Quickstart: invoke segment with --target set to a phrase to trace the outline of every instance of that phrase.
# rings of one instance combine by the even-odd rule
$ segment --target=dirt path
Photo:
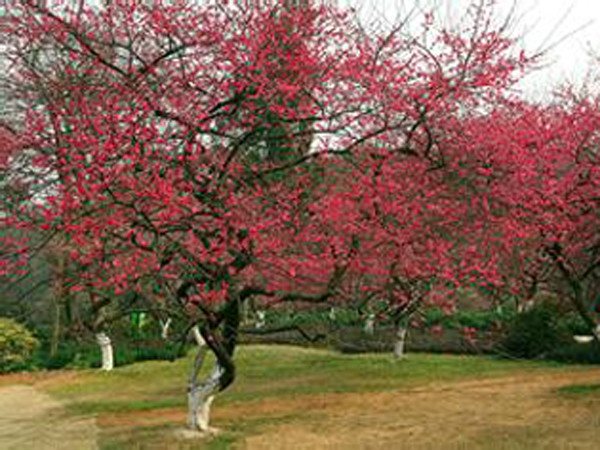
[[[402,392],[351,394],[326,394],[299,396],[286,402],[276,399],[260,402],[255,410],[278,417],[300,409],[307,412],[303,419],[287,423],[262,427],[240,447],[246,450],[306,450],[318,448],[324,450],[431,450],[444,449],[543,450],[547,449],[596,450],[600,447],[600,396],[591,396],[574,398],[556,391],[562,386],[574,384],[600,384],[600,373],[597,369],[570,373],[530,374],[488,380],[443,384]],[[251,417],[253,407],[248,407],[246,413]]]
[[[68,417],[61,403],[30,386],[24,385],[0,387],[0,450],[96,450],[96,427],[93,419]]]

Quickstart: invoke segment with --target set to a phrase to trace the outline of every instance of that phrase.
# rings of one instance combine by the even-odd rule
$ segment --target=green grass
[[[561,387],[558,391],[562,393],[569,394],[600,394],[600,384],[583,384],[579,385],[572,385]]]
[[[564,367],[557,363],[500,360],[490,357],[445,355],[437,354],[412,354],[404,361],[396,362],[387,354],[346,355],[323,350],[284,346],[242,346],[236,354],[238,376],[234,386],[221,396],[220,402],[251,400],[269,397],[321,392],[373,392],[408,389],[428,383],[450,381],[457,379],[502,376],[514,370],[527,371],[543,370],[554,367]],[[72,406],[83,412],[111,412],[144,410],[185,405],[186,381],[193,354],[174,362],[162,361],[151,361],[118,368],[109,373],[93,370],[82,370],[75,379],[63,384],[51,384],[47,389],[50,393],[69,401]],[[213,360],[207,359],[204,371],[210,370]]]
[[[554,363],[499,360],[491,357],[430,354],[410,354],[406,360],[395,363],[389,354],[346,355],[323,350],[283,346],[242,346],[236,355],[238,378],[231,388],[219,396],[215,404],[215,411],[230,404],[237,407],[270,399],[283,402],[305,395],[333,393],[403,392],[433,384],[473,379],[491,378],[521,373],[533,373],[551,371],[577,371],[586,369]],[[167,409],[185,412],[187,374],[193,358],[192,354],[175,362],[151,361],[118,368],[110,373],[84,369],[66,381],[47,382],[43,389],[65,401],[74,414],[89,414],[105,417]],[[139,425],[108,426],[101,430],[99,446],[103,450],[136,450],[153,449],[218,450],[231,449],[245,437],[267,426],[292,423],[307,415],[307,411],[295,411],[275,416],[247,415],[242,418],[222,419],[216,426],[223,428],[224,433],[208,441],[172,440],[173,431],[185,424],[166,420],[153,426]],[[209,371],[212,361],[207,360],[205,369]],[[312,411],[312,417],[318,417],[319,411]],[[600,390],[600,385],[586,388]]]

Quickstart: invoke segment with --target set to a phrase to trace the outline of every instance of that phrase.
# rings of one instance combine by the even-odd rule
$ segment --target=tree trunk
[[[53,300],[54,311],[53,318],[52,330],[50,344],[50,357],[52,358],[56,356],[58,352],[58,347],[60,339],[61,317],[61,305],[59,300],[55,297]]]
[[[210,409],[216,395],[220,388],[220,379],[223,373],[220,364],[216,362],[209,376],[200,384],[198,382],[198,376],[203,364],[208,348],[204,339],[201,334],[198,326],[195,326],[192,330],[198,344],[198,348],[195,360],[190,375],[188,385],[188,425],[191,430],[203,433],[210,433],[217,430],[209,426],[210,420]]]
[[[66,299],[67,294],[65,278],[66,278],[66,258],[64,254],[60,252],[58,259],[54,276],[53,303],[54,311],[50,347],[50,356],[55,357],[57,353],[61,335],[61,324],[62,304]]]
[[[191,328],[199,345],[188,383],[188,425],[191,430],[203,433],[210,433],[216,431],[209,426],[210,420],[210,408],[217,393],[224,390],[234,382],[236,371],[233,356],[236,345],[241,316],[240,307],[243,297],[236,296],[230,299],[219,312],[221,323],[215,322],[203,325],[202,330],[197,326]],[[198,378],[206,353],[209,348],[216,358],[215,364],[210,374],[199,385]],[[221,329],[220,333],[216,332],[217,328]]]
[[[336,311],[335,307],[331,307],[329,311],[328,317],[330,322],[335,322],[336,318]]]
[[[258,329],[263,328],[266,324],[266,314],[264,311],[260,310],[256,312],[257,316],[257,319],[255,327]]]
[[[162,339],[167,340],[168,338],[169,332],[169,328],[172,321],[172,319],[167,317],[166,321],[164,321],[160,320],[161,331],[161,335]]]
[[[102,359],[102,365],[101,370],[107,371],[111,371],[114,367],[114,363],[113,348],[111,340],[106,333],[102,332],[96,333],[96,339],[99,346],[100,346]]]
[[[198,326],[197,325],[192,328],[192,332],[195,340],[197,344],[200,348],[204,347],[207,344],[202,336]]]
[[[400,321],[396,327],[396,339],[394,345],[394,359],[399,361],[403,359],[405,352],[405,343],[406,337],[408,330],[408,324],[404,321]]]
[[[374,334],[375,320],[375,314],[371,313],[367,316],[367,318],[364,325],[364,330],[366,334],[372,335]]]
[[[197,381],[198,373],[195,369],[191,379],[188,391],[188,425],[190,429],[205,433],[215,432],[215,429],[209,426],[210,420],[210,409],[215,396],[219,389],[220,379],[222,372],[221,367],[216,363],[209,376],[199,385]]]

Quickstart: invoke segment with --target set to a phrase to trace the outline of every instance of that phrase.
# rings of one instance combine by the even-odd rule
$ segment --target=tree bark
[[[96,338],[97,342],[100,347],[102,359],[102,363],[101,370],[105,371],[109,371],[113,370],[114,366],[114,357],[113,348],[111,340],[107,334],[103,332],[96,333]]]

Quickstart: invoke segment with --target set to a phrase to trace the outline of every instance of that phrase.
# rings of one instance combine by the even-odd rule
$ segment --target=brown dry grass
[[[335,450],[364,450],[511,449],[560,449],[597,450],[600,446],[600,401],[581,402],[574,401],[557,394],[557,389],[564,385],[597,382],[600,378],[598,369],[587,372],[541,375],[523,375],[492,380],[451,383],[403,392],[332,394],[299,397],[287,402],[284,408],[274,399],[270,401],[273,409],[302,408],[307,412],[304,418],[287,424],[266,426],[257,433],[248,437],[240,448],[247,450],[307,450],[312,449]],[[263,402],[262,408],[270,409],[267,402]]]
[[[287,397],[271,397],[255,401],[236,402],[216,407],[213,420],[218,423],[242,423],[251,419],[259,422],[235,448],[241,450],[438,450],[471,449],[530,450],[558,449],[597,450],[600,446],[600,399],[591,397],[588,401],[575,400],[557,392],[561,386],[595,383],[600,379],[600,370],[594,370],[544,374],[530,373],[478,381],[439,383],[400,392],[358,393],[310,393]],[[165,408],[157,410],[99,414],[98,425],[103,428],[145,427],[183,424],[186,412],[179,408]]]

